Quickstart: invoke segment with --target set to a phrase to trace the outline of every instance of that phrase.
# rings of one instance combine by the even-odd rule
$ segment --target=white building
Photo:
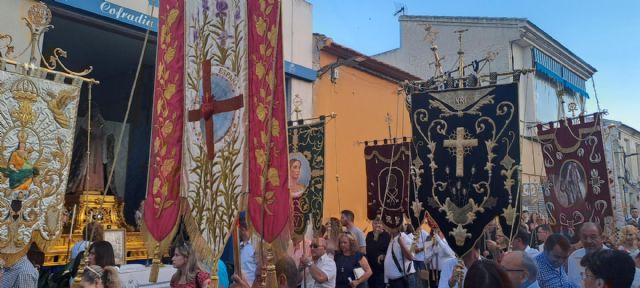
[[[604,120],[605,130],[605,150],[610,161],[609,165],[614,183],[614,190],[620,204],[623,215],[628,216],[630,208],[635,207],[639,208],[640,202],[640,131],[621,122],[612,120]]]
[[[458,52],[460,45],[457,31],[466,30],[462,37],[465,65],[492,55],[493,61],[478,64],[478,75],[485,75],[491,72],[507,72],[519,69],[535,69],[535,73],[531,73],[521,76],[519,85],[521,130],[522,136],[522,176],[524,205],[534,210],[541,209],[538,194],[540,177],[545,176],[540,146],[536,140],[534,123],[555,121],[566,115],[570,116],[585,112],[585,102],[589,96],[586,91],[585,83],[597,70],[528,20],[521,18],[457,17],[424,16],[400,16],[400,47],[371,57],[418,76],[426,80],[434,76],[436,70],[430,44],[427,38],[426,25],[431,25],[431,30],[438,33],[434,41],[438,47],[445,74],[449,71],[453,72],[452,76],[457,77]],[[498,77],[498,83],[512,81],[510,77]],[[569,103],[575,103],[575,110],[569,111]],[[469,68],[466,73],[473,73]]]
[[[287,104],[289,115],[289,119],[294,120],[312,117],[313,97],[313,83],[316,78],[316,71],[312,68],[313,63],[312,50],[313,41],[312,20],[312,5],[305,0],[282,0],[283,41],[285,64],[285,68]],[[296,107],[299,109],[296,114]]]

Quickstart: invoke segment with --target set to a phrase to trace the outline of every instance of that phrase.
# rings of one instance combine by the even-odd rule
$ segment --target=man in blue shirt
[[[538,274],[537,279],[540,287],[569,288],[579,288],[579,286],[570,282],[564,267],[569,255],[570,244],[568,239],[564,235],[555,233],[549,236],[544,245],[544,252],[535,257],[535,261],[538,266]]]

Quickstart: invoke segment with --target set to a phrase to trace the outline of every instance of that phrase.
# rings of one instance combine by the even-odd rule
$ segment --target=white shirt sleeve
[[[569,281],[581,287],[582,281],[582,275],[584,268],[579,263],[582,258],[579,254],[580,249],[577,250],[569,256],[567,269],[567,273]]]
[[[454,269],[457,262],[457,259],[453,258],[455,259],[450,259],[444,262],[441,266],[442,268],[439,282],[438,287],[446,288],[449,287],[448,281],[451,277],[453,273],[453,269]],[[457,288],[457,284],[453,287]]]

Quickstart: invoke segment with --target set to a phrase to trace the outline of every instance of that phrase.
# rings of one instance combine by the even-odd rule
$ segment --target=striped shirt
[[[38,283],[38,278],[39,274],[33,265],[28,259],[27,256],[23,256],[20,260],[10,267],[4,267],[4,273],[0,287],[7,287],[36,288]]]

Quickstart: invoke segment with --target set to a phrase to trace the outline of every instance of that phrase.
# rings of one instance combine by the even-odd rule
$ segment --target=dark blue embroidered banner
[[[314,231],[320,231],[322,225],[323,211],[324,179],[324,160],[325,122],[322,120],[312,124],[291,126],[288,128],[289,150],[289,187],[293,204],[292,212],[293,226],[294,231],[298,234],[303,234],[306,229],[308,221],[311,220]]]
[[[482,235],[484,226],[498,216],[505,235],[509,235],[518,213],[518,172],[520,164],[518,97],[518,87],[516,83],[504,85],[437,91],[411,95],[411,117],[415,149],[418,153],[413,165],[417,179],[415,186],[418,191],[418,201],[410,203],[412,218],[422,220],[426,211],[434,219],[444,234],[451,248],[460,256],[466,253]]]

